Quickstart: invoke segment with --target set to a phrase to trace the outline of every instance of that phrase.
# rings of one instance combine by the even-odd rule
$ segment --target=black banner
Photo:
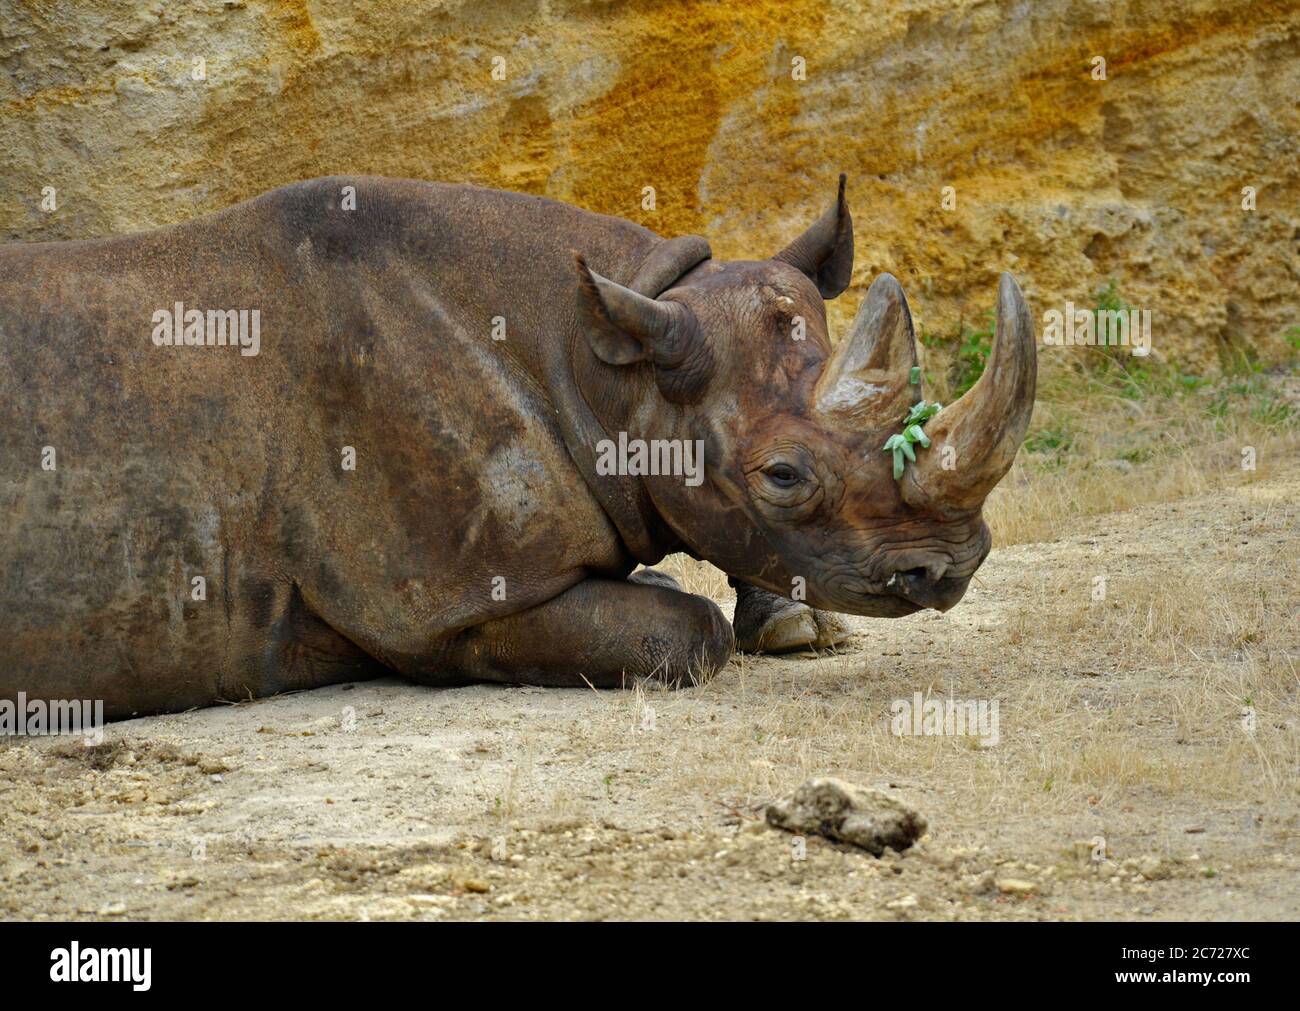
[[[1129,989],[1162,992],[1182,1001],[1195,994],[1230,1000],[1240,989],[1288,992],[1295,973],[1281,924],[1114,923],[1086,924],[606,924],[160,923],[0,923],[0,961],[9,995],[36,990],[96,998],[112,992],[129,998],[240,995],[344,998],[351,994],[373,997],[376,985],[425,986],[436,979],[493,993],[588,984],[624,988],[645,972],[639,991],[679,959],[691,962],[691,991],[739,994],[789,985],[806,994],[825,986],[823,997],[846,998],[869,981],[872,1001],[880,987],[933,1004],[999,992],[1082,994]]]

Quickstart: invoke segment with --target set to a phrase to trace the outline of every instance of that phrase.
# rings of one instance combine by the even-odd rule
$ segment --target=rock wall
[[[1212,369],[1226,347],[1250,348],[1267,361],[1285,356],[1300,286],[1300,4],[1263,0],[942,0],[611,2],[596,0],[446,0],[442,2],[203,0],[193,3],[6,0],[0,8],[0,224],[6,239],[56,239],[126,232],[182,220],[296,179],[333,173],[369,173],[464,181],[539,193],[636,220],[666,235],[703,232],[721,257],[767,256],[827,205],[839,170],[848,172],[858,240],[855,289],[834,306],[832,324],[844,324],[875,272],[895,272],[909,292],[920,328],[942,336],[983,319],[1002,268],[1015,272],[1036,310],[1092,302],[1092,293],[1113,276],[1126,303],[1152,310],[1155,351],[1191,370]],[[56,210],[42,209],[43,188],[54,187]],[[1255,189],[1255,210],[1243,210],[1243,187]],[[655,187],[655,209],[642,207],[646,186]],[[1105,58],[1105,80],[1095,79],[1094,57]]]

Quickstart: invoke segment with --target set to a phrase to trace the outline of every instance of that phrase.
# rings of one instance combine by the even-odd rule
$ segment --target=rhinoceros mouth
[[[869,617],[891,618],[896,617],[905,617],[924,609],[925,605],[891,592],[879,593],[860,589],[844,587],[833,591],[829,600],[816,602],[818,606],[834,611]]]
[[[899,597],[920,609],[925,608],[945,612],[955,606],[964,595],[967,584],[966,579],[947,579],[931,584],[916,580],[906,574],[899,574],[898,583],[900,584],[895,591]]]
[[[830,600],[820,606],[843,612],[875,617],[904,617],[925,609],[946,612],[956,605],[964,595],[970,578],[961,576],[930,580],[926,569],[895,571],[884,585],[849,581],[828,588]]]
[[[852,608],[846,608],[847,613],[853,613],[870,617],[905,617],[925,609],[923,605],[914,602],[903,597],[890,594],[863,594],[854,602]]]

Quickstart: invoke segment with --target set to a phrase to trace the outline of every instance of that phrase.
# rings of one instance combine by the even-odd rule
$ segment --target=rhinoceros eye
[[[799,483],[801,478],[795,469],[786,464],[778,463],[766,468],[763,473],[776,485],[783,488],[789,488]]]

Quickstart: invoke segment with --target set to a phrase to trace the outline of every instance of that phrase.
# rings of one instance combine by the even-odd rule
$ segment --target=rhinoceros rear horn
[[[815,282],[824,299],[834,299],[850,284],[854,253],[852,220],[845,197],[846,175],[840,174],[837,200],[816,222],[773,258],[794,266]]]
[[[981,378],[963,397],[934,416],[924,427],[932,445],[905,471],[900,490],[905,501],[915,508],[941,512],[977,508],[1011,466],[1031,419],[1036,387],[1036,340],[1031,314],[1017,284],[1008,272],[1001,275],[995,341]]]
[[[709,344],[693,313],[683,303],[646,297],[591,270],[581,255],[575,253],[579,277],[578,308],[590,347],[597,358],[609,365],[625,366],[647,361],[654,365],[656,383],[665,397],[676,403],[692,403],[701,396],[713,372],[713,361]]]
[[[899,282],[886,272],[875,279],[858,309],[848,335],[838,344],[819,378],[815,394],[818,411],[836,414],[861,428],[889,423],[906,414],[919,395],[920,387],[910,383],[910,374],[917,361],[913,325],[906,298]]]

